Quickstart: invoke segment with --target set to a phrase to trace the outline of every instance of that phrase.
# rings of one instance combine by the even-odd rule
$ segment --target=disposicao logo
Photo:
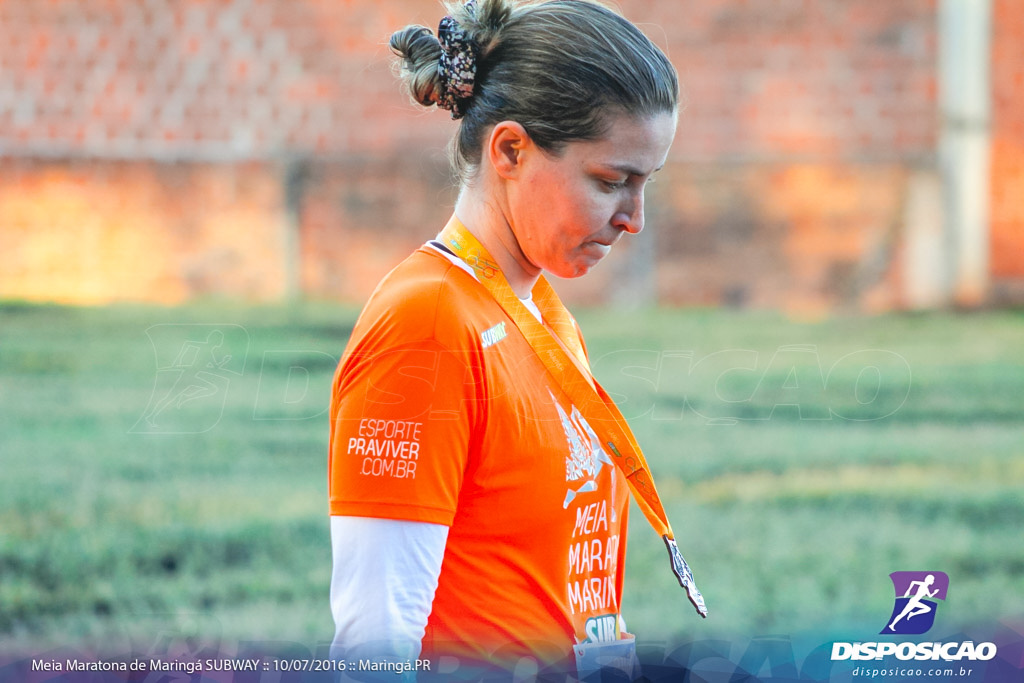
[[[936,600],[946,600],[949,583],[948,575],[940,571],[900,571],[889,574],[894,586],[896,597],[893,611],[886,626],[879,634],[894,634],[911,635],[924,634],[933,627],[938,604]]]
[[[949,575],[939,571],[902,571],[890,573],[896,596],[892,613],[880,635],[917,635],[927,633],[933,626],[938,605],[937,600],[945,601],[949,585]],[[990,642],[975,643],[971,641],[951,642],[834,642],[830,660],[879,660],[893,655],[900,660],[986,661],[996,657],[997,646]]]

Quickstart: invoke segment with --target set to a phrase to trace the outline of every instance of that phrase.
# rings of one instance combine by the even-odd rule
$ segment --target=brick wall
[[[179,301],[206,294],[259,299],[279,298],[296,288],[306,296],[362,301],[381,275],[443,223],[455,196],[444,163],[444,148],[455,127],[446,114],[414,108],[397,89],[385,42],[390,31],[410,21],[436,26],[441,5],[420,0],[56,0],[45,2],[0,2],[0,296],[92,302],[128,299]],[[648,229],[586,278],[558,285],[572,301],[658,300],[674,303],[770,307],[818,313],[837,307],[882,310],[905,305],[901,257],[911,176],[936,173],[936,0],[857,2],[850,0],[620,0],[623,11],[663,46],[679,69],[688,101],[668,165],[650,191]],[[1021,277],[1020,238],[1024,221],[1010,196],[1021,181],[1021,75],[1019,3],[996,0],[993,275],[1004,280]]]
[[[430,3],[402,0],[382,2],[326,0],[50,0],[43,2],[0,0],[0,151],[5,155],[57,157],[93,156],[98,158],[225,161],[274,158],[284,155],[337,155],[392,147],[414,115],[396,99],[384,42],[391,27],[430,8]]]
[[[687,4],[678,21],[666,22],[655,2],[636,9],[639,20],[663,25],[670,54],[680,71],[688,99],[665,180],[658,179],[659,209],[657,291],[661,301],[781,308],[813,316],[834,308],[887,309],[904,305],[897,260],[909,170],[934,165],[938,122],[936,112],[936,9],[933,0],[906,0],[899,2],[850,2],[846,0],[755,2],[720,0]]]
[[[993,101],[991,224],[991,271],[994,281],[994,299],[1024,301],[1024,46],[1024,4],[1016,0],[995,0],[994,10],[992,59]]]
[[[308,293],[359,302],[367,298],[380,278],[425,241],[434,237],[450,216],[456,195],[447,168],[447,157],[440,151],[414,149],[402,156],[362,156],[340,163],[313,163],[304,170],[301,220],[302,290]]]
[[[0,296],[88,304],[125,300],[177,303],[199,296],[215,294],[254,300],[270,300],[282,297],[285,280],[280,256],[283,239],[281,215],[282,197],[279,175],[273,164],[156,164],[145,162],[7,160],[0,162],[0,240]]]
[[[649,31],[653,37],[663,32],[672,58],[678,67],[690,102],[683,121],[677,155],[683,159],[710,162],[836,161],[859,162],[929,158],[933,152],[936,132],[935,99],[936,17],[934,0],[901,0],[897,2],[855,2],[848,0],[778,0],[772,1],[712,0],[682,3],[677,20],[667,21],[663,3],[645,2],[628,16],[663,27]]]

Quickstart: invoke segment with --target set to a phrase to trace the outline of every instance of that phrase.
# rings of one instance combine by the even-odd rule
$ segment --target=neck
[[[470,233],[479,240],[498,264],[512,289],[520,299],[526,299],[530,297],[534,286],[541,275],[541,269],[530,262],[522,251],[499,197],[492,194],[488,195],[482,188],[468,186],[463,188],[455,207],[455,214]]]

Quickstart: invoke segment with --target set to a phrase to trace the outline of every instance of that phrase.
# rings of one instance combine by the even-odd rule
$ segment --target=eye
[[[622,189],[626,186],[627,180],[618,180],[600,179],[600,183],[609,191],[616,191]]]

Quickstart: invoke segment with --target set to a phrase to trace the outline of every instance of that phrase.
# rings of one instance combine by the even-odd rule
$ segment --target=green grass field
[[[638,513],[633,514],[624,612],[632,630],[648,641],[806,633],[828,637],[850,632],[866,637],[880,630],[892,607],[892,570],[941,570],[950,574],[946,627],[1024,617],[1024,319],[1020,312],[836,318],[810,325],[772,315],[699,311],[579,312],[597,375],[620,401],[648,455],[676,532],[712,612],[708,621],[699,620],[671,575],[663,546]],[[332,636],[327,597],[330,557],[326,510],[326,409],[330,379],[357,311],[324,305],[243,309],[215,303],[176,309],[129,307],[82,309],[8,303],[0,308],[0,651],[31,653],[55,646],[141,649],[163,632],[174,631],[229,641],[284,640],[314,645]]]

